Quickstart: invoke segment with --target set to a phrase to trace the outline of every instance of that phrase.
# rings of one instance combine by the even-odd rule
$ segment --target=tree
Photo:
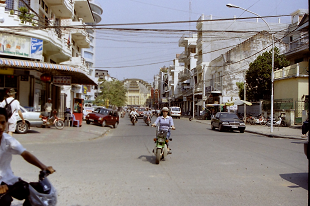
[[[265,52],[259,56],[251,64],[250,62],[249,68],[246,73],[246,80],[247,84],[246,91],[248,101],[258,101],[261,99],[270,99],[271,91],[271,81],[272,61],[272,50]],[[284,55],[279,55],[279,49],[275,47],[274,50],[274,70],[280,69],[289,65],[289,62]]]
[[[124,106],[126,102],[126,93],[127,91],[122,82],[118,80],[108,81],[104,80],[100,82],[99,87],[100,89],[101,87],[101,92],[96,98],[94,102],[94,104],[98,105],[99,106],[107,105],[107,102],[109,105],[113,105],[119,107]]]

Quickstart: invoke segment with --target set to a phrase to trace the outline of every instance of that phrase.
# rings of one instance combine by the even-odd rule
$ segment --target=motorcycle
[[[150,115],[147,115],[145,119],[144,120],[148,127],[151,123],[151,119]]]
[[[23,181],[21,184],[24,184],[24,187],[29,189],[28,202],[33,206],[56,206],[57,202],[57,196],[56,191],[55,189],[47,178],[47,177],[50,173],[50,172],[46,170],[42,170],[39,174],[39,178],[38,182],[32,182],[28,183]],[[14,186],[10,185],[8,187],[8,193],[13,193],[15,189]]]
[[[137,116],[136,114],[132,115],[131,116],[131,121],[134,126],[135,126],[136,122],[138,121]]]
[[[158,126],[158,128],[156,132],[156,138],[154,138],[155,146],[153,150],[154,155],[155,153],[156,161],[155,159],[156,164],[159,164],[160,160],[164,160],[167,156],[168,154],[168,150],[167,143],[170,141],[172,141],[172,138],[167,139],[167,135],[168,131],[164,130],[160,130]]]
[[[53,111],[53,116],[51,117],[46,116],[45,114],[41,114],[40,117],[41,118],[43,122],[43,126],[47,126],[56,125],[54,126],[58,129],[63,129],[64,127],[64,121],[61,119],[57,117],[57,111]]]
[[[125,114],[125,111],[122,111],[121,114],[121,118],[124,118]]]

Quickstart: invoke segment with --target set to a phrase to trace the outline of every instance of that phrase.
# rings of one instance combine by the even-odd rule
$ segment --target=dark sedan
[[[98,124],[102,126],[112,125],[115,129],[118,126],[119,122],[119,116],[117,111],[101,107],[97,107],[93,112],[86,115],[85,120],[86,118],[86,123],[89,124],[92,122],[95,124]]]
[[[225,130],[238,130],[241,132],[239,133],[244,133],[246,127],[244,122],[243,121],[239,119],[237,115],[233,113],[223,112],[217,112],[215,116],[211,121],[211,129],[214,130],[215,128],[219,128],[220,133],[221,132]]]

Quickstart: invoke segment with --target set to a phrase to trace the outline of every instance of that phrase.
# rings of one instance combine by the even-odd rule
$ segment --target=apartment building
[[[1,79],[5,82],[0,86],[0,98],[3,98],[5,91],[9,88],[14,88],[18,91],[17,96],[22,105],[33,109],[39,112],[46,101],[48,97],[52,97],[53,105],[61,114],[65,107],[70,107],[65,102],[62,92],[62,88],[67,85],[72,88],[78,87],[77,85],[97,85],[90,77],[88,67],[84,65],[81,57],[81,48],[86,48],[90,46],[89,34],[83,29],[74,27],[83,25],[86,23],[94,23],[95,19],[88,0],[45,0],[33,1],[27,0],[23,2],[18,0],[9,0],[4,3],[0,4],[0,16],[1,34],[0,41],[1,45],[0,56]],[[28,13],[24,14],[18,9],[21,7],[27,8]],[[58,26],[64,25],[72,27],[65,30]],[[33,18],[21,18],[29,15]]]

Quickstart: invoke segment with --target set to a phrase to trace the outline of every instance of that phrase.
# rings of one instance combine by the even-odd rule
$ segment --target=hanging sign
[[[63,85],[71,85],[71,76],[53,76],[53,82],[54,84]]]

